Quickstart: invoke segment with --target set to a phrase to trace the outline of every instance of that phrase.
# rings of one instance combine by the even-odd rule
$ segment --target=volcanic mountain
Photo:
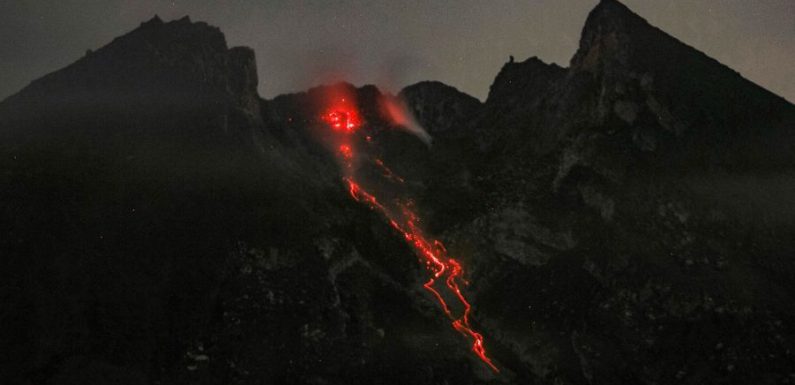
[[[244,47],[229,48],[219,29],[185,18],[165,23],[156,17],[65,68],[45,76],[0,103],[0,255],[0,347],[0,379],[11,384],[271,383],[275,384],[778,383],[792,382],[795,254],[795,106],[653,26],[615,0],[603,0],[587,17],[579,47],[567,69],[535,58],[503,65],[484,103],[439,82],[423,82],[405,88],[398,96],[433,138],[430,145],[398,127],[381,106],[393,98],[374,86],[330,85],[265,100],[258,96],[254,52]],[[322,136],[322,97],[331,91],[354,95],[371,151],[406,180],[401,192],[413,197],[425,228],[465,264],[473,321],[500,373],[494,373],[473,355],[422,287],[424,272],[406,241],[378,213],[350,198],[339,167]],[[380,186],[379,174],[363,168],[363,176]]]

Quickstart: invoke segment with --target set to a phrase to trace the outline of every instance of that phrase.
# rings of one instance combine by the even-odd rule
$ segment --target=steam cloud
[[[405,101],[397,97],[391,96],[385,96],[383,100],[384,107],[390,116],[393,122],[418,138],[429,147],[432,145],[432,137],[419,123],[408,107]]]

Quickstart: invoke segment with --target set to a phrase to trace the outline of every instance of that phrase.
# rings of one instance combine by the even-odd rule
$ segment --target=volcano
[[[66,67],[41,78],[0,103],[0,255],[0,347],[0,382],[11,384],[573,384],[668,383],[780,384],[793,382],[795,238],[795,106],[652,25],[616,0],[603,0],[588,15],[577,50],[566,68],[534,58],[504,63],[484,102],[437,81],[419,82],[391,95],[372,85],[332,84],[264,100],[256,86],[272,74],[257,74],[253,50],[229,46],[218,28],[186,18],[165,22],[156,17]]]

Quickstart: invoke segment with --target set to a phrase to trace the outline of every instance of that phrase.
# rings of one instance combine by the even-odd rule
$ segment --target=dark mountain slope
[[[431,135],[437,136],[443,136],[445,131],[460,130],[467,122],[467,118],[479,112],[481,104],[477,99],[439,82],[425,81],[408,86],[401,90],[398,96],[408,104],[407,106],[416,118]]]
[[[790,103],[743,78],[736,72],[651,26],[618,2],[605,1],[589,15],[578,52],[571,61],[571,78],[589,73],[600,92],[595,105],[590,105],[592,120],[619,127],[623,122],[630,126],[634,144],[643,151],[657,153],[653,157],[674,167],[720,168],[727,170],[742,170],[759,167],[778,167],[791,165],[794,139],[792,130],[793,108]]]
[[[790,350],[795,288],[789,278],[795,271],[791,256],[795,250],[793,199],[795,107],[712,59],[660,31],[616,1],[603,0],[590,14],[583,31],[581,45],[567,70],[532,59],[521,63],[507,63],[496,79],[482,112],[472,119],[477,135],[469,137],[468,149],[482,149],[462,158],[474,179],[478,215],[444,225],[451,250],[470,259],[481,319],[498,341],[512,350],[514,370],[549,383],[773,383],[787,380],[794,358]]]
[[[257,96],[254,54],[247,48],[228,48],[218,29],[186,19],[165,23],[156,18],[66,68],[46,76],[0,104],[0,184],[0,255],[0,298],[4,298],[0,321],[0,382],[44,384],[239,383],[432,383],[435,376],[466,384],[475,378],[466,345],[437,315],[431,301],[415,291],[418,269],[413,254],[380,218],[348,197],[331,156],[307,134],[313,118],[303,120],[303,129],[282,126],[267,103]]]
[[[490,129],[485,129],[485,136],[504,135],[506,143],[520,139],[501,127],[527,126],[523,131],[542,138],[551,135],[561,140],[571,140],[581,134],[609,136],[611,141],[630,140],[637,154],[634,158],[673,170],[716,169],[740,171],[756,167],[785,167],[792,164],[792,134],[793,109],[791,104],[745,79],[732,70],[652,26],[617,1],[603,1],[590,14],[583,31],[580,47],[565,72],[553,65],[548,67],[535,58],[523,63],[507,63],[495,81],[487,105],[505,106],[508,110],[486,115],[497,120]],[[517,114],[521,110],[526,116],[504,124],[498,119]],[[525,92],[504,91],[520,88]]]

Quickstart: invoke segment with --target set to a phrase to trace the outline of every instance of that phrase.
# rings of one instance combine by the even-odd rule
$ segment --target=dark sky
[[[393,89],[421,80],[440,80],[482,99],[498,70],[511,53],[520,60],[533,55],[565,66],[576,49],[580,32],[588,12],[599,0],[526,0],[518,1],[484,0],[416,1],[402,0],[380,1],[353,0],[331,1],[233,0],[226,1],[96,0],[0,0],[0,99],[14,93],[36,78],[69,64],[82,56],[88,48],[96,49],[158,13],[165,21],[187,15],[220,27],[231,45],[246,45],[256,50],[259,69],[261,94],[269,98],[280,93],[304,90],[309,86],[343,77],[357,84],[374,83]],[[735,69],[743,75],[791,101],[795,98],[795,0],[722,0],[676,1],[623,0],[629,7],[669,33]]]

